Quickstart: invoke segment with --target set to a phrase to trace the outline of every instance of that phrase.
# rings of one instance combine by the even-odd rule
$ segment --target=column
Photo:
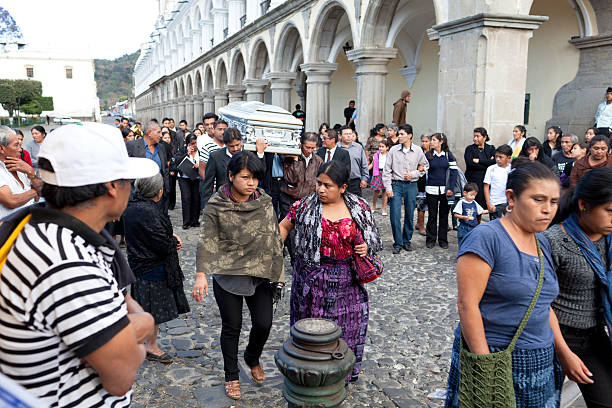
[[[179,100],[180,99],[176,98],[172,101],[172,114],[171,119],[172,117],[175,121],[177,127],[180,120],[179,115],[180,114],[179,109]]]
[[[214,45],[221,43],[224,39],[223,31],[227,25],[227,9],[215,8],[213,11],[213,18],[214,24],[213,28],[214,32]]]
[[[193,122],[192,126],[195,127],[195,124],[202,121],[203,113],[203,101],[201,95],[194,95],[193,100],[194,105]]]
[[[178,103],[178,115],[175,119],[175,124],[176,122],[177,126],[181,119],[182,120],[186,118],[186,102],[185,97],[180,97]]]
[[[228,104],[228,93],[229,92],[224,89],[220,88],[214,90],[214,112],[218,112],[220,108]]]
[[[514,125],[523,121],[528,55],[528,44],[533,32],[548,17],[527,15],[479,14],[434,26],[428,31],[429,39],[439,39],[438,116],[438,130],[447,133],[452,150],[459,152],[472,142],[473,128],[479,126],[486,127],[494,145],[504,144]]]
[[[272,105],[278,106],[290,112],[291,112],[291,94],[292,84],[298,74],[289,72],[269,72],[263,76],[270,81],[270,87],[272,95]]]
[[[241,85],[226,85],[224,90],[228,91],[228,97],[229,103],[235,102],[242,101],[244,100],[244,96],[246,89],[246,87]]]
[[[357,95],[356,107],[357,111],[356,123],[356,127],[360,140],[365,142],[369,136],[369,130],[377,123],[386,123],[386,87],[387,65],[390,60],[396,57],[398,51],[393,48],[363,48],[347,52],[347,56],[349,60],[355,63],[356,67]]]
[[[248,24],[252,22],[258,18],[259,16],[259,10],[260,4],[258,0],[246,0],[246,13],[247,19],[246,24]]]
[[[202,116],[207,113],[216,111],[215,106],[215,100],[213,96],[208,92],[206,92],[202,94],[202,101],[203,111]]]
[[[337,68],[337,64],[317,62],[315,63],[308,63],[300,65],[301,70],[307,75],[306,84],[306,120],[305,131],[317,132],[320,124],[324,122],[329,122],[330,115],[329,96],[329,87],[331,75]]]
[[[213,45],[214,33],[214,24],[212,20],[205,20],[201,21],[202,33],[201,32],[202,38],[202,51],[205,52],[211,49]]]
[[[247,79],[243,81],[243,82],[246,87],[246,101],[253,101],[264,102],[264,97],[265,91],[269,81],[266,79]]]
[[[241,29],[240,24],[240,19],[245,12],[243,5],[243,0],[229,0],[227,4],[228,4],[228,35],[232,35],[232,34],[237,32]]]
[[[202,54],[201,39],[201,31],[198,29],[192,29],[191,33],[192,39],[192,59],[198,58]]]
[[[188,122],[188,127],[192,129],[195,123],[194,121],[193,123],[194,111],[194,103],[193,98],[192,96],[188,96],[187,95],[185,104],[186,108],[185,117],[184,119]]]

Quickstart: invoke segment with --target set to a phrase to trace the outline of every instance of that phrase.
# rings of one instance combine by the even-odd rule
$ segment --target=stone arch
[[[191,10],[191,20],[192,26],[196,28],[196,29],[199,28],[199,24],[202,19],[202,16],[199,4],[195,4],[197,5]]]
[[[226,64],[224,60],[223,59],[219,59],[216,72],[216,79],[215,88],[224,88],[228,83],[228,78]]]
[[[190,96],[193,95],[193,83],[192,78],[190,74],[188,74],[186,78],[186,95]]]
[[[202,77],[199,69],[197,70],[196,70],[194,82],[194,87],[195,95],[201,95],[203,83],[202,82]]]
[[[371,0],[369,4],[362,22],[361,35],[361,47],[384,47],[387,39],[387,35],[391,25],[395,17],[395,13],[401,0]]]
[[[596,14],[590,0],[568,0],[570,4],[574,9],[576,13],[580,29],[580,36],[582,37],[599,35],[599,31],[597,21]]]
[[[234,55],[231,61],[230,67],[229,84],[242,84],[242,82],[245,78],[246,72],[246,68],[244,58],[241,51],[237,50]]]
[[[320,11],[314,21],[312,32],[310,36],[309,62],[325,62],[331,59],[332,50],[337,39],[338,30],[342,31],[343,26],[349,25],[350,38],[353,42],[353,46],[358,42],[353,21],[348,18],[348,12],[344,4],[338,1],[329,1]]]
[[[177,99],[179,97],[178,84],[176,80],[173,83],[173,99]]]
[[[209,93],[213,92],[214,88],[214,81],[213,70],[210,64],[208,64],[205,69],[204,72],[204,78],[203,87],[205,92]]]
[[[179,82],[179,97],[181,97],[185,96],[185,84],[183,78],[181,78]]]
[[[264,74],[270,71],[270,60],[268,48],[263,39],[259,39],[254,45],[252,49],[250,61],[249,65],[248,76],[249,79],[262,79]]]
[[[303,38],[297,26],[292,22],[287,22],[282,28],[278,40],[277,46],[275,50],[274,63],[275,71],[284,71],[295,72],[294,63],[296,54],[303,55],[304,45]]]
[[[421,1],[418,8],[411,4],[400,5],[395,11],[393,21],[388,29],[388,33],[384,45],[386,47],[397,47],[400,52],[400,56],[404,58],[404,65],[418,67],[419,65],[419,58],[423,42],[427,40],[426,30],[432,26],[436,21],[435,7],[428,1]]]

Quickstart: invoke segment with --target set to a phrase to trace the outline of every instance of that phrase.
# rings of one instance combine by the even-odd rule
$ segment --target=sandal
[[[241,399],[241,395],[240,384],[239,380],[235,380],[233,381],[229,381],[225,383],[225,392],[228,397],[234,400],[238,400]]]
[[[265,380],[265,374],[261,364],[258,365],[254,367],[251,367],[252,380],[258,384],[263,384]]]
[[[167,353],[165,351],[164,353],[160,355],[156,355],[152,353],[148,352],[146,352],[146,359],[150,361],[154,361],[159,362],[164,364],[168,364],[172,363],[173,359],[174,358]]]

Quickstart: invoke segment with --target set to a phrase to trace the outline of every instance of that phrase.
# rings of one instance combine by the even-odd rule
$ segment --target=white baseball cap
[[[158,165],[152,160],[145,158],[132,158],[128,155],[122,135],[119,129],[113,126],[99,123],[85,122],[81,124],[70,124],[62,126],[47,134],[41,146],[38,157],[48,159],[55,172],[40,170],[41,179],[48,184],[65,187],[75,187],[101,183],[122,179],[134,179],[150,177],[160,172]]]

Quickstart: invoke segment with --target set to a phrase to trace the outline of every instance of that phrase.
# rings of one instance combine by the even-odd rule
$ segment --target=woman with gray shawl
[[[213,273],[213,290],[222,321],[222,326],[220,342],[224,361],[225,379],[225,391],[228,397],[235,399],[241,398],[238,362],[238,347],[242,321],[243,297],[250,311],[252,327],[244,356],[245,363],[250,367],[253,380],[260,384],[264,382],[265,375],[259,360],[271,329],[273,313],[273,292],[270,282],[284,282],[282,251],[283,245],[271,198],[257,187],[265,172],[264,164],[252,152],[242,152],[233,155],[228,164],[229,183],[220,187],[216,195],[208,202],[203,215],[203,223],[197,251],[196,279],[192,293],[194,300],[201,302],[208,293],[207,273]]]
[[[323,165],[318,172],[316,192],[295,203],[280,224],[281,233],[284,239],[290,231],[295,228],[296,258],[293,277],[290,304],[290,325],[301,319],[314,317],[328,319],[337,323],[342,330],[344,339],[356,355],[356,363],[352,373],[347,377],[347,381],[357,381],[365,343],[369,314],[368,293],[362,284],[358,283],[352,264],[353,257],[374,254],[382,249],[382,243],[369,206],[364,199],[346,191],[349,175],[349,168],[336,161],[332,161]]]

